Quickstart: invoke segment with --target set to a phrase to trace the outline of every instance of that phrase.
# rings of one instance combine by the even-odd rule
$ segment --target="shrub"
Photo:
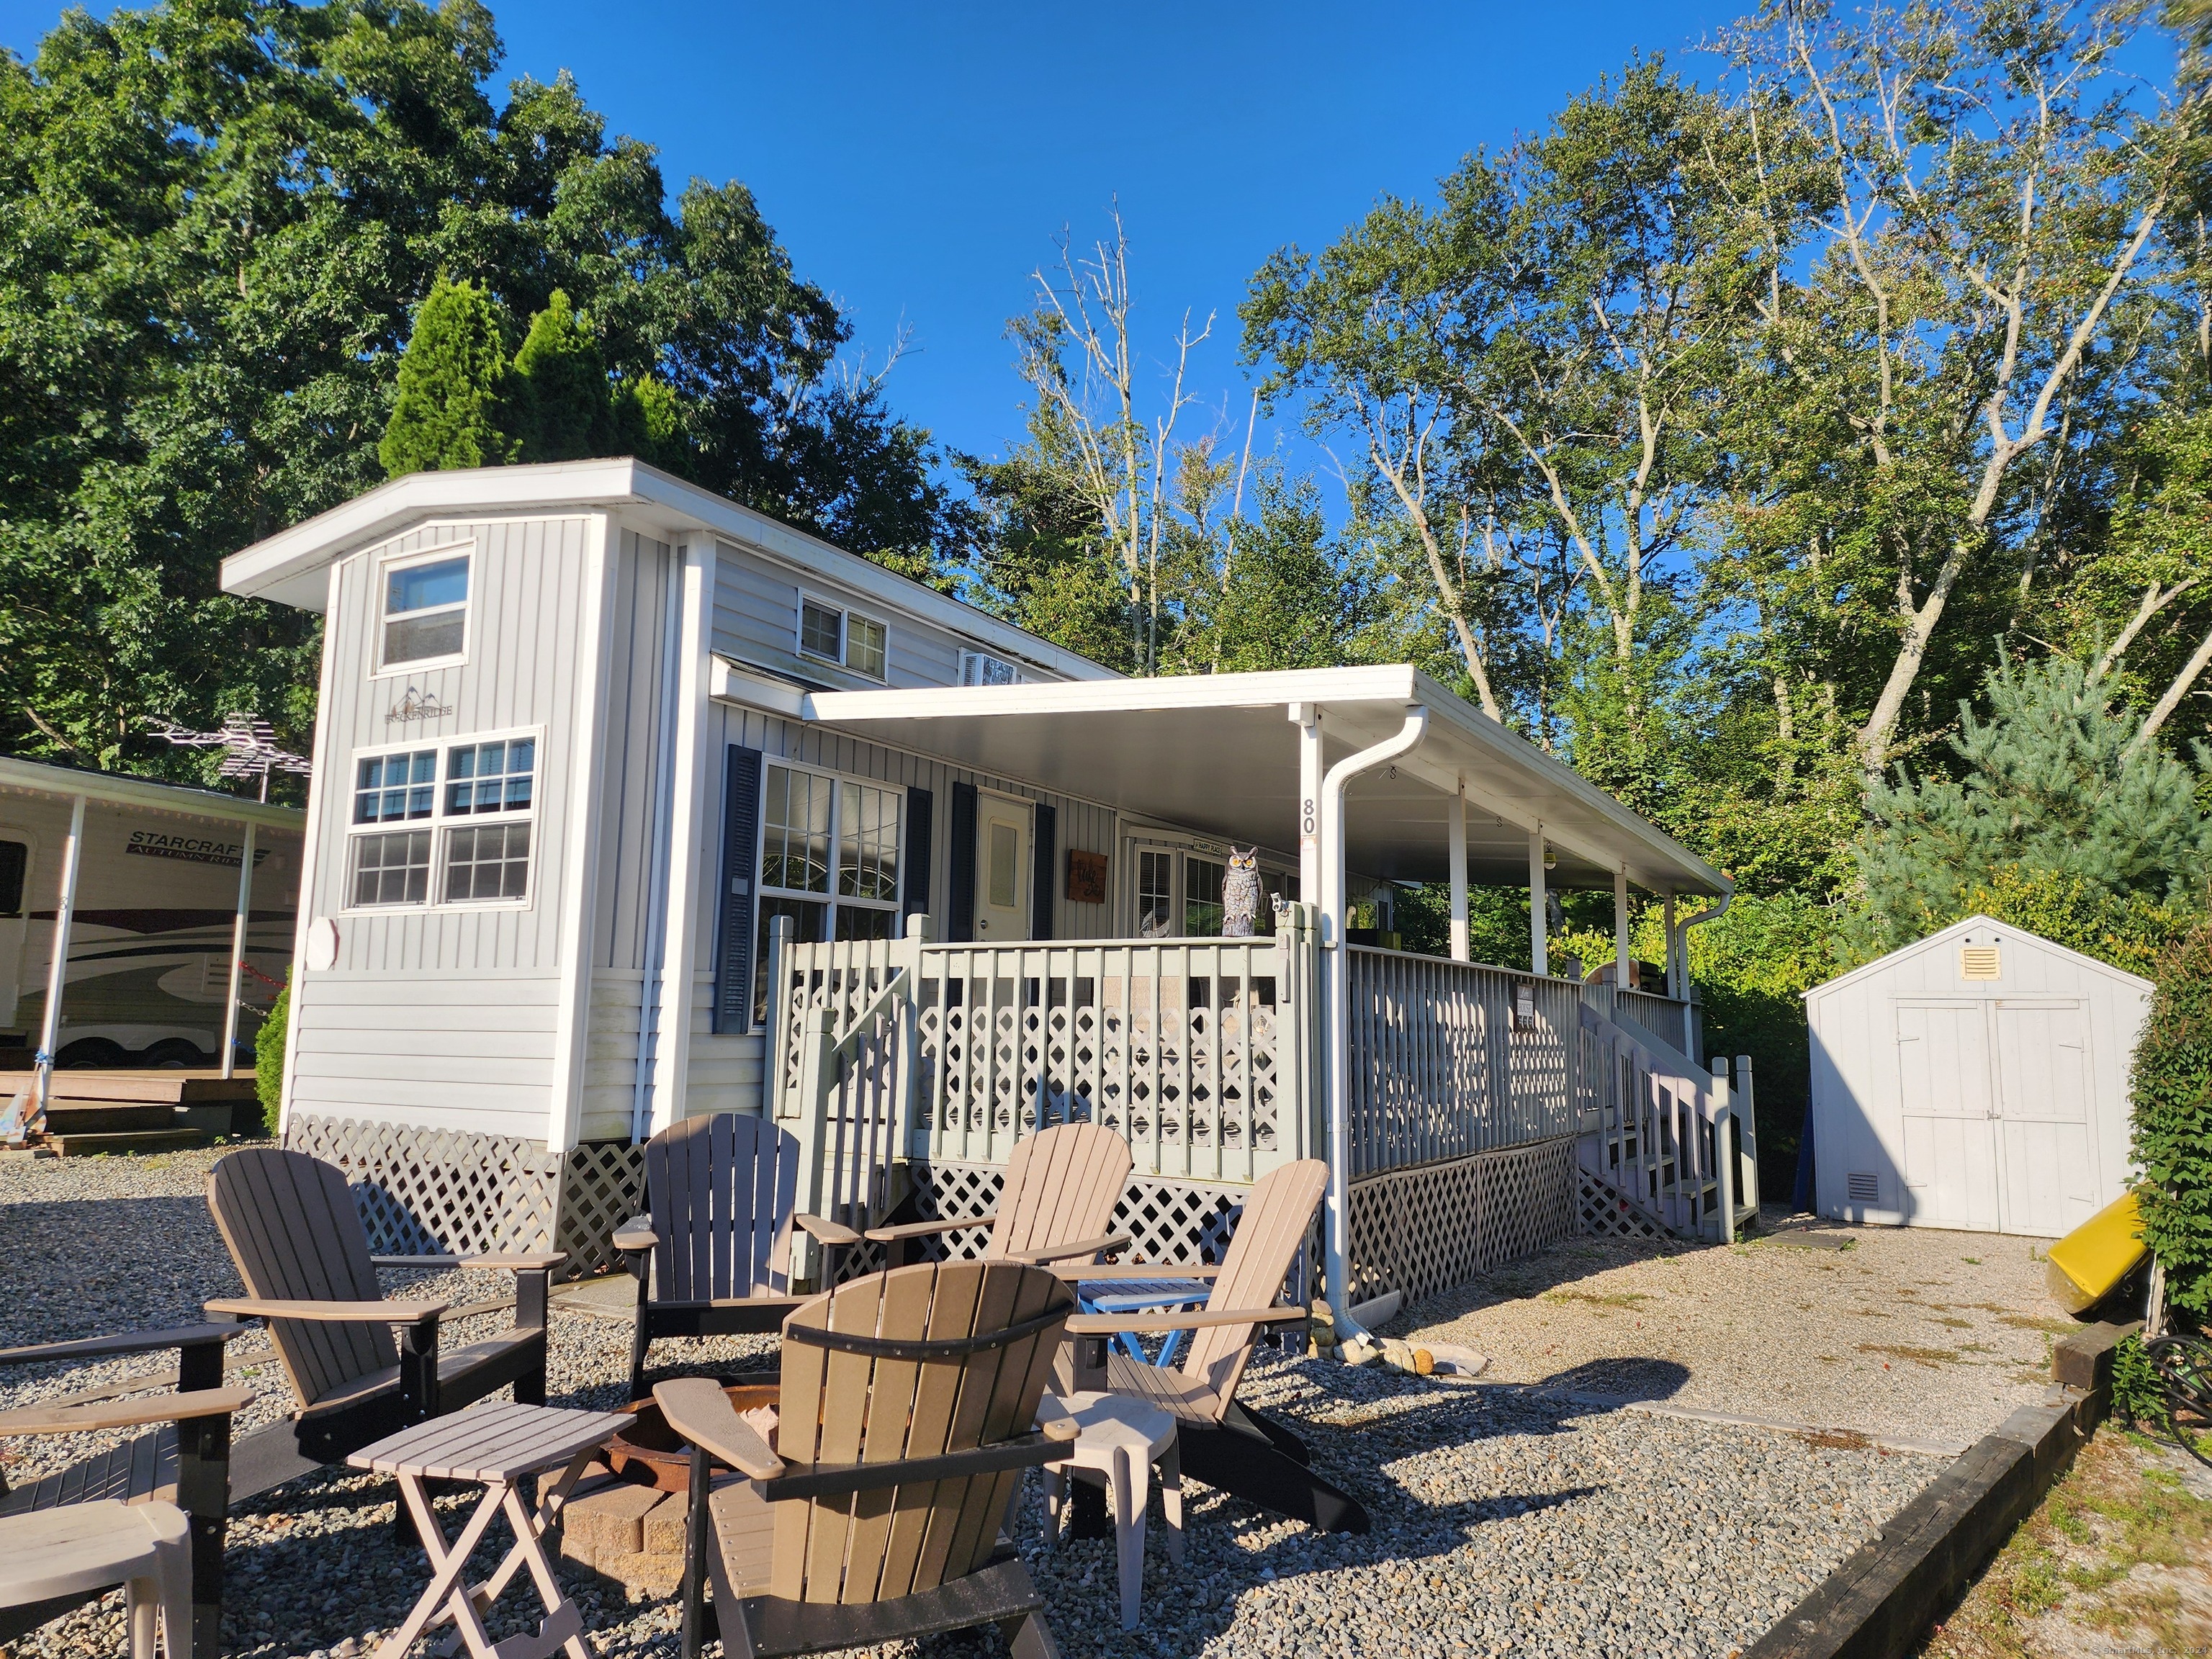
[[[2133,1159],[2140,1173],[2136,1185],[2145,1243],[2165,1268],[2169,1300],[2174,1308],[2200,1322],[2212,1315],[2212,921],[2205,921],[2171,947],[2159,961],[2155,996],[2136,1054],[2132,1072]]]
[[[274,1134],[280,1120],[284,1054],[289,1021],[289,987],[288,972],[286,984],[279,990],[258,1034],[255,1045],[256,1091],[263,1110],[263,1133]]]

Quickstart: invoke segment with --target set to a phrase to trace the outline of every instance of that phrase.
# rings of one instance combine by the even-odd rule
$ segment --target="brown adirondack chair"
[[[230,1417],[254,1397],[250,1390],[222,1386],[225,1343],[242,1332],[237,1324],[211,1324],[0,1350],[0,1368],[58,1362],[104,1360],[173,1348],[179,1352],[177,1392],[137,1399],[78,1398],[0,1411],[0,1438],[160,1426],[13,1491],[0,1477],[0,1517],[48,1511],[97,1500],[173,1503],[187,1516],[191,1559],[192,1643],[197,1652],[219,1653],[226,1515],[229,1497]],[[104,1588],[0,1609],[0,1643],[6,1643],[105,1593]]]
[[[1310,1469],[1310,1455],[1294,1432],[1236,1401],[1235,1394],[1261,1327],[1308,1320],[1308,1309],[1275,1304],[1328,1185],[1327,1164],[1310,1159],[1279,1167],[1254,1184],[1219,1267],[1142,1264],[1124,1267],[1055,1267],[1058,1276],[1091,1284],[1122,1279],[1212,1279],[1213,1291],[1202,1310],[1075,1316],[1066,1326],[1073,1347],[1073,1386],[1138,1397],[1168,1410],[1176,1419],[1184,1474],[1324,1531],[1368,1531],[1369,1517],[1357,1500]],[[1175,1366],[1154,1366],[1109,1348],[1109,1338],[1119,1333],[1163,1333],[1178,1330],[1192,1333],[1189,1351]]]
[[[645,1152],[648,1212],[628,1222],[612,1236],[636,1282],[636,1313],[630,1376],[631,1399],[642,1398],[647,1349],[655,1338],[775,1332],[807,1297],[790,1291],[791,1246],[793,1226],[801,1227],[824,1247],[823,1283],[835,1284],[837,1250],[859,1242],[860,1234],[837,1223],[794,1211],[799,1146],[794,1135],[763,1119],[719,1112],[673,1125],[652,1137]]]
[[[1072,1421],[1030,1430],[1075,1298],[1048,1271],[1007,1262],[963,1261],[910,1266],[854,1280],[804,1305],[786,1324],[776,1445],[772,1450],[709,1378],[661,1382],[653,1393],[668,1422],[693,1447],[684,1594],[684,1656],[697,1659],[712,1612],[727,1659],[831,1651],[996,1623],[1019,1659],[1054,1659],[1060,1651],[1042,1611],[1042,1598],[1000,1528],[1023,1468],[1050,1462],[1077,1431]],[[718,1464],[748,1478],[714,1484]]]
[[[1114,1210],[1127,1183],[1133,1161],[1126,1139],[1114,1130],[1092,1123],[1059,1124],[1018,1141],[1008,1158],[1000,1204],[992,1213],[881,1226],[867,1231],[866,1238],[885,1244],[888,1267],[905,1266],[919,1240],[951,1231],[987,1227],[992,1231],[981,1258],[1043,1265],[1128,1248],[1130,1239],[1109,1234]]]
[[[404,1426],[461,1408],[510,1383],[519,1403],[544,1404],[546,1384],[546,1314],[550,1273],[564,1255],[371,1256],[364,1226],[342,1170],[302,1152],[250,1147],[222,1158],[210,1174],[210,1208],[249,1295],[208,1301],[209,1313],[264,1320],[300,1404],[294,1418],[242,1437],[232,1460],[233,1498],[246,1497],[345,1456]],[[516,1273],[517,1306],[513,1328],[477,1343],[441,1352],[438,1329],[446,1303],[384,1298],[374,1273],[378,1265],[426,1267],[477,1267],[505,1268]],[[397,1346],[390,1331],[394,1324],[405,1328]]]

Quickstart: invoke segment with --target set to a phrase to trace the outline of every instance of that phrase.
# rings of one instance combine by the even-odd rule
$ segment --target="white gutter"
[[[1328,1052],[1324,1073],[1329,1164],[1325,1248],[1327,1294],[1340,1342],[1364,1334],[1349,1320],[1348,1230],[1348,955],[1346,950],[1346,873],[1345,855],[1346,789],[1353,779],[1409,752],[1421,743],[1428,730],[1430,711],[1425,704],[1407,706],[1402,727],[1395,735],[1343,759],[1328,770],[1322,785],[1320,807],[1323,1012],[1322,1029]]]

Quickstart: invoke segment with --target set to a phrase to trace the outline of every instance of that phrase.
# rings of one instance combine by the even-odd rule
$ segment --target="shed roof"
[[[2110,979],[2144,991],[2155,989],[2152,982],[2024,928],[1978,913],[1800,994],[1808,1002],[1850,986],[1877,973],[1887,964],[1942,947],[1978,928],[2000,928],[2032,942],[2045,950]]]

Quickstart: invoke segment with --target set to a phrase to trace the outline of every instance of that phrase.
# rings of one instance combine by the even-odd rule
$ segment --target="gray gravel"
[[[1013,1524],[1069,1655],[1359,1655],[1729,1656],[1747,1646],[1940,1470],[1938,1460],[1754,1428],[1591,1410],[1515,1383],[1428,1382],[1378,1369],[1263,1358],[1248,1377],[1243,1398],[1302,1425],[1322,1471],[1363,1498],[1376,1524],[1370,1535],[1324,1537],[1194,1486],[1188,1564],[1180,1573],[1165,1560],[1156,1507],[1147,1562],[1148,1622],[1138,1633],[1120,1632],[1111,1540],[1040,1548],[1042,1508],[1032,1486]],[[64,1262],[68,1273],[24,1273],[0,1314],[0,1345],[191,1320],[203,1298],[238,1288],[200,1199],[213,1152],[161,1158],[0,1163],[0,1250],[13,1263]],[[425,1578],[420,1552],[393,1541],[392,1487],[381,1479],[335,1471],[304,1480],[233,1513],[226,1650],[240,1655],[354,1659],[403,1617]],[[554,1320],[550,1389],[556,1404],[620,1405],[628,1336],[622,1323],[569,1312]],[[678,1649],[673,1602],[639,1602],[580,1577],[574,1585],[596,1653],[672,1659]],[[112,1598],[21,1640],[14,1653],[80,1659],[123,1650],[122,1616]],[[0,1374],[0,1406],[155,1369],[161,1358]],[[390,1275],[388,1288],[430,1291],[459,1303],[501,1293],[506,1275]],[[702,1362],[733,1369],[773,1346],[760,1338],[702,1344]],[[1001,1654],[997,1638],[958,1636],[884,1653]],[[11,1480],[82,1453],[9,1443]],[[536,1602],[526,1593],[501,1601],[495,1637],[533,1626]],[[280,1410],[281,1375],[269,1364],[250,1380],[272,1390],[256,1416]],[[679,1346],[661,1346],[658,1363],[682,1358]],[[443,1500],[456,1521],[471,1498]]]

